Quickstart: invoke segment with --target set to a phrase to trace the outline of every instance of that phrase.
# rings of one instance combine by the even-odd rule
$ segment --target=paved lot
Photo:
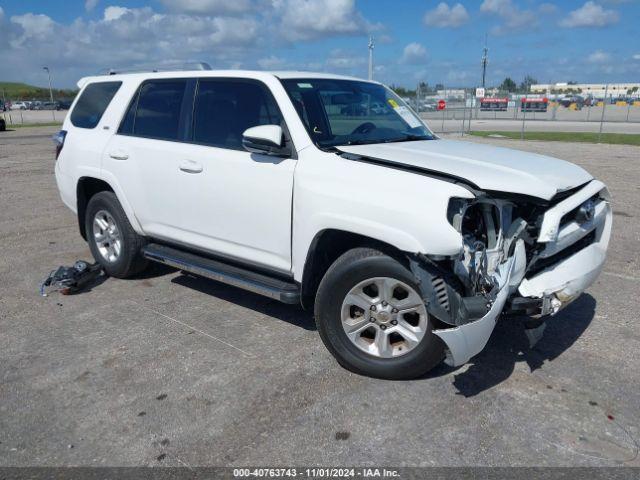
[[[577,162],[608,183],[615,198],[615,223],[610,257],[601,278],[585,295],[549,322],[545,337],[535,349],[528,350],[519,324],[500,322],[486,350],[462,368],[439,367],[426,378],[407,382],[381,381],[354,375],[340,368],[321,344],[309,313],[232,288],[157,268],[138,280],[109,280],[78,296],[39,298],[37,284],[53,267],[91,257],[77,230],[75,217],[60,202],[53,177],[52,129],[38,127],[0,134],[0,465],[384,465],[639,465],[640,407],[638,376],[640,329],[638,322],[640,263],[636,254],[640,235],[637,209],[640,204],[640,149],[633,147],[475,139],[555,155]]]

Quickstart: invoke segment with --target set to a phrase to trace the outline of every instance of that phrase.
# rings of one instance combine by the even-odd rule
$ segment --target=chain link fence
[[[445,99],[446,105],[443,110],[437,110],[437,99],[423,99],[419,101],[412,99],[412,106],[436,133],[456,133],[463,134],[481,126],[483,130],[510,130],[534,131],[538,128],[561,131],[571,123],[570,131],[584,131],[593,132],[606,131],[607,123],[622,124],[637,124],[640,132],[640,98],[617,99],[611,98],[589,101],[572,98],[548,99],[543,102],[544,95],[524,95],[498,94],[491,97],[497,102],[490,102],[488,97],[485,102],[474,96],[471,89],[465,89],[465,94],[454,98]],[[537,105],[531,103],[523,104],[522,98],[536,102]]]

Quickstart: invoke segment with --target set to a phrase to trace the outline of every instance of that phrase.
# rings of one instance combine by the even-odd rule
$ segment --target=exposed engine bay
[[[421,286],[424,299],[429,312],[442,329],[434,328],[434,333],[442,338],[449,348],[446,362],[452,365],[462,364],[484,347],[498,317],[502,313],[539,319],[556,313],[576,298],[591,280],[580,280],[580,289],[565,287],[576,280],[560,278],[558,284],[544,285],[543,291],[523,290],[526,276],[534,279],[545,272],[559,271],[566,277],[564,263],[577,253],[586,251],[605,237],[607,244],[610,227],[610,214],[606,187],[592,195],[588,187],[582,186],[560,195],[552,203],[529,199],[501,197],[480,194],[471,200],[452,198],[447,213],[448,221],[461,235],[462,243],[459,255],[449,258],[421,255],[410,257],[411,268]],[[594,253],[592,270],[598,272],[605,258]],[[540,338],[544,327],[542,319],[537,326],[537,338],[529,336],[532,345]],[[549,233],[548,216],[558,219],[554,232]],[[480,324],[485,325],[482,332],[475,331]],[[594,277],[589,269],[587,278]],[[541,239],[541,233],[549,238]]]

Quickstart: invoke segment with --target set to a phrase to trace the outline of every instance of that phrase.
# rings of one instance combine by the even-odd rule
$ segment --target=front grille
[[[536,274],[547,268],[556,264],[566,259],[595,242],[596,236],[596,231],[594,230],[588,234],[559,252],[549,257],[540,259],[530,265],[527,271],[527,276],[531,276]]]

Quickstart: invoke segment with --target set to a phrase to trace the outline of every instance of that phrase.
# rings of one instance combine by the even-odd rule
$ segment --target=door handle
[[[187,173],[194,173],[192,174],[200,173],[204,170],[201,164],[195,161],[191,160],[185,160],[180,164],[179,169]]]
[[[126,153],[120,150],[109,153],[110,158],[117,160],[126,160],[130,157]]]

